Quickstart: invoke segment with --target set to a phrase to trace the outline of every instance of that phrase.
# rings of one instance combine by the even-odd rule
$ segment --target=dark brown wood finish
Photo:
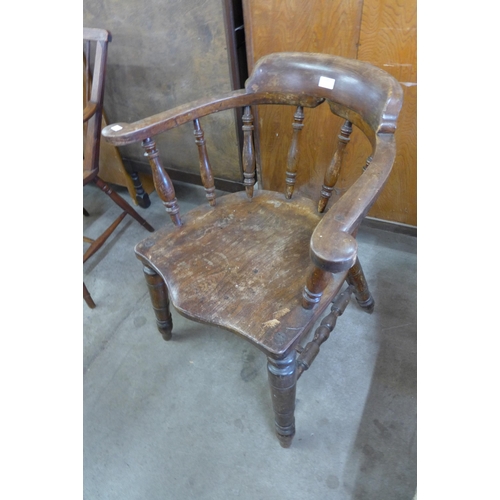
[[[211,206],[215,206],[216,202],[214,180],[207,152],[203,129],[202,128],[199,119],[195,119],[193,123],[194,127],[195,142],[198,146],[200,170],[201,179],[206,192],[206,196]]]
[[[171,339],[173,325],[169,305],[168,292],[163,278],[148,266],[144,266],[144,273],[151,299],[152,304],[157,320],[157,325],[158,329],[162,335],[163,339],[167,341]]]
[[[248,197],[252,199],[255,183],[255,161],[256,163],[253,138],[253,132],[254,128],[253,123],[253,117],[250,106],[246,106],[245,109],[242,120],[243,124],[242,128],[244,136],[242,155],[243,172],[245,189]]]
[[[347,282],[353,287],[355,297],[359,305],[370,313],[373,312],[375,303],[372,295],[368,287],[368,284],[358,258],[355,263],[349,270],[347,278]]]
[[[181,225],[181,220],[179,214],[179,206],[175,194],[175,190],[169,176],[163,167],[160,160],[159,153],[155,141],[148,137],[141,142],[146,152],[151,167],[156,190],[165,207],[166,212],[169,214],[172,221],[175,225]]]
[[[103,104],[108,44],[111,40],[111,34],[104,29],[83,28],[84,64],[86,81],[84,85],[87,90],[84,101],[83,117],[84,133],[83,184],[84,186],[92,182],[123,210],[123,211],[107,229],[95,239],[84,237],[84,242],[90,244],[83,257],[84,263],[99,250],[125,217],[128,214],[141,224],[148,231],[153,232],[154,228],[133,209],[127,202],[99,177],[99,163],[101,131],[103,116]],[[84,300],[90,308],[94,308],[95,304],[84,282],[83,287]],[[91,51],[94,44],[95,50],[93,64]],[[91,72],[91,65],[93,69],[93,76]]]
[[[271,398],[275,416],[275,425],[276,433],[280,443],[283,448],[289,448],[295,433],[295,419],[294,417],[297,376],[297,363],[295,351],[291,351],[287,356],[281,359],[268,358],[268,375],[271,392]]]
[[[340,175],[345,148],[350,139],[350,136],[352,132],[352,125],[347,119],[341,129],[338,139],[338,146],[331,163],[325,174],[324,182],[321,191],[320,200],[318,206],[318,212],[323,213],[328,202],[332,194],[334,188]]]
[[[290,446],[295,431],[294,414],[296,383],[298,377],[312,362],[354,293],[360,305],[370,311],[370,295],[359,261],[355,236],[360,223],[384,186],[394,161],[395,151],[394,134],[403,93],[396,80],[380,69],[359,61],[319,54],[282,53],[268,55],[257,63],[244,89],[189,103],[130,124],[122,123],[104,128],[105,139],[118,146],[142,141],[148,152],[155,177],[156,188],[168,208],[177,207],[173,186],[155,156],[154,137],[190,121],[194,121],[203,175],[208,171],[208,157],[198,120],[207,115],[231,108],[243,108],[243,159],[246,191],[218,197],[217,206],[203,205],[183,215],[181,224],[177,208],[171,224],[164,227],[136,246],[136,255],[143,262],[160,332],[169,340],[172,329],[168,303],[183,315],[198,322],[217,325],[237,334],[264,352],[268,359],[268,371],[277,434],[283,448]],[[253,109],[270,103],[295,107],[288,157],[286,191],[281,193],[254,188]],[[300,131],[304,125],[304,108],[314,108],[325,102],[331,111],[345,120],[337,150],[324,176],[323,193],[318,185],[317,198],[312,200],[292,191],[299,165]],[[372,160],[356,182],[323,214],[329,195],[335,184],[352,127],[358,127],[366,136],[373,149]],[[333,301],[332,309],[312,341],[303,349],[300,344],[316,321]],[[314,118],[314,111],[309,111],[305,126]],[[347,279],[348,289],[340,292]]]
[[[349,286],[347,289],[335,297],[332,303],[330,314],[325,317],[321,322],[315,333],[314,338],[306,345],[304,349],[298,348],[297,350],[300,354],[297,361],[298,369],[298,377],[300,377],[304,371],[310,367],[320,350],[320,346],[328,339],[337,322],[337,318],[342,315],[348,304],[353,290],[353,286]]]
[[[138,204],[140,206],[143,208],[148,208],[151,204],[151,202],[148,193],[144,189],[138,173],[139,172],[131,171],[130,176],[132,180],[135,192],[135,197]]]

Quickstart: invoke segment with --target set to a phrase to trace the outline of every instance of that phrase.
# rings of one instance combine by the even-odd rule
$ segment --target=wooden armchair
[[[95,240],[84,236],[84,242],[90,244],[83,256],[84,263],[101,247],[128,213],[149,231],[153,232],[154,228],[141,217],[127,202],[99,177],[99,159],[102,124],[104,89],[108,44],[111,40],[111,34],[104,29],[83,28],[84,52],[83,50],[86,85],[87,93],[84,97],[83,122],[84,128],[83,182],[84,186],[91,182],[95,184],[115,202],[123,211],[117,219]],[[89,307],[94,308],[95,304],[84,282],[83,284],[83,297]],[[93,45],[95,44],[93,65],[91,62]],[[84,208],[84,216],[89,214]],[[93,75],[90,73],[93,66]]]
[[[268,371],[277,435],[282,446],[289,447],[295,432],[294,417],[296,381],[309,367],[349,302],[352,292],[361,307],[371,313],[374,306],[357,254],[356,231],[386,182],[395,158],[394,132],[402,101],[402,90],[395,78],[367,63],[323,54],[275,53],[260,59],[244,88],[210,99],[203,99],[154,115],[132,124],[120,123],[105,128],[102,135],[115,146],[141,141],[149,159],[156,188],[173,223],[136,245],[136,255],[143,264],[159,330],[165,340],[171,339],[172,327],[169,302],[183,315],[196,321],[220,326],[237,334],[263,351],[268,359]],[[324,102],[335,115],[346,119],[317,201],[294,194],[300,129],[304,126],[303,107],[314,108]],[[270,104],[296,106],[287,168],[285,193],[255,190],[255,159],[252,108]],[[242,158],[246,192],[231,193],[215,200],[213,179],[200,118],[229,108],[242,108],[244,142]],[[161,164],[153,137],[188,122],[193,122],[195,140],[199,153],[200,169],[208,203],[181,216],[172,183]],[[340,171],[343,153],[354,124],[371,142],[373,151],[361,176],[329,210],[324,211]],[[308,344],[300,346],[318,318],[330,305],[330,310]]]

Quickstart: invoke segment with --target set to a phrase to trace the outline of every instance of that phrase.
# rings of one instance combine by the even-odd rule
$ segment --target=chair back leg
[[[347,278],[348,284],[353,286],[353,291],[359,306],[366,310],[367,312],[372,313],[374,309],[375,303],[371,293],[361,265],[358,257],[353,267],[349,270]]]

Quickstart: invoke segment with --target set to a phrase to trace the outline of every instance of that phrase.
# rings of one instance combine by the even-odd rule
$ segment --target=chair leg
[[[172,337],[173,324],[169,306],[168,292],[163,278],[147,265],[143,269],[149,291],[153,307],[156,317],[157,327],[164,340],[169,341]]]
[[[353,267],[349,270],[347,278],[348,284],[354,286],[354,294],[359,305],[369,313],[373,312],[375,303],[372,295],[370,291],[362,268],[358,258]]]
[[[105,193],[121,208],[125,211],[137,221],[150,232],[154,232],[154,228],[144,219],[118,194],[112,189],[103,181],[99,177],[94,177],[93,182]]]
[[[92,309],[96,307],[96,306],[84,282],[83,284],[83,297],[88,307]]]
[[[143,208],[148,208],[151,204],[149,196],[143,187],[139,177],[138,173],[134,171],[130,172],[130,176],[133,182],[134,188],[136,192],[136,200],[139,206]]]
[[[295,420],[294,416],[297,375],[296,350],[292,350],[287,356],[281,359],[274,359],[268,356],[268,374],[274,412],[275,414],[275,425],[276,433],[280,443],[283,448],[289,448],[295,433]]]

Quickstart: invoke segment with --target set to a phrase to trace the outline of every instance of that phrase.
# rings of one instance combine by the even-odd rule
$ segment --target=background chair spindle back
[[[99,167],[99,159],[100,141],[102,125],[102,110],[104,95],[104,87],[107,57],[108,42],[111,41],[111,34],[105,30],[88,28],[84,28],[83,36],[84,44],[84,51],[83,49],[87,90],[86,100],[85,106],[95,106],[95,110],[86,121],[85,137],[84,142],[84,169],[88,171],[98,171]],[[93,73],[91,70],[91,42],[95,42],[95,52],[93,68]]]

